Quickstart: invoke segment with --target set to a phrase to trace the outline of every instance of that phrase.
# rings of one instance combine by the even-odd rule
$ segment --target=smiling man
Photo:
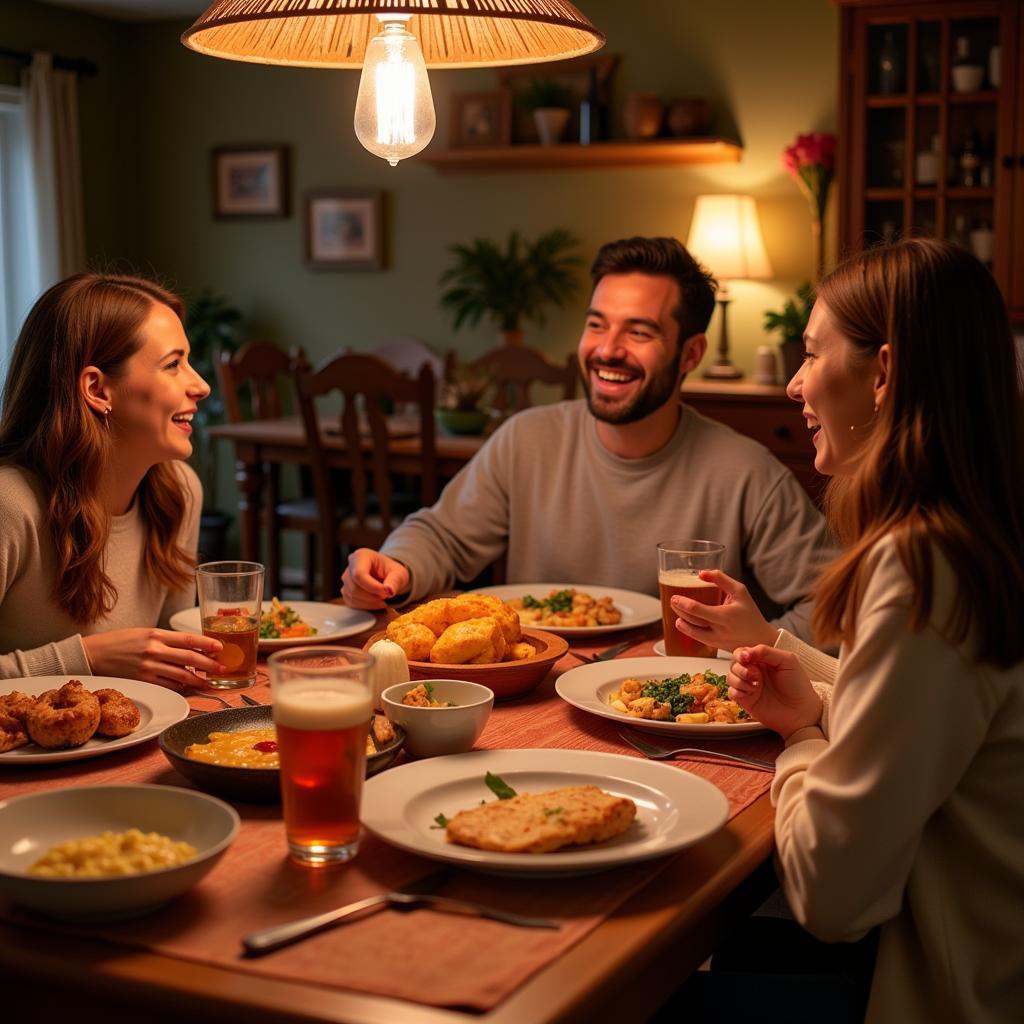
[[[809,640],[809,593],[820,567],[832,555],[822,519],[790,472],[760,444],[696,413],[680,400],[681,380],[700,363],[706,348],[705,330],[714,307],[714,283],[676,239],[636,237],[603,245],[591,269],[594,287],[577,353],[587,399],[527,409],[508,420],[446,488],[436,505],[415,513],[390,535],[379,553],[362,548],[352,553],[342,579],[344,599],[355,607],[380,608],[388,601],[415,600],[473,577],[506,552],[508,582],[554,581],[619,587],[657,595],[657,542],[679,538],[698,538],[725,543],[724,572],[745,582],[773,623]]]

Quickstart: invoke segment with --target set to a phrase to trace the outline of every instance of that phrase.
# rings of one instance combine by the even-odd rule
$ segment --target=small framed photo
[[[491,92],[456,93],[452,98],[451,147],[486,147],[507,145],[509,141],[509,95],[505,92],[496,90]]]
[[[305,196],[305,258],[307,266],[318,269],[361,270],[381,270],[384,264],[383,253],[382,194],[380,190],[325,190],[308,191]]]
[[[216,218],[284,217],[288,216],[288,151],[285,145],[260,146],[216,147],[212,152],[213,194],[213,213]]]

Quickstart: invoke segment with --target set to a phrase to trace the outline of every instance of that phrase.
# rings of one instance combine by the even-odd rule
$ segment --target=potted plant
[[[219,391],[214,364],[222,350],[235,351],[239,344],[237,329],[242,314],[224,298],[205,288],[187,310],[185,328],[190,346],[190,363],[211,387],[211,394],[198,405],[193,421],[197,430],[192,462],[203,485],[204,505],[201,516],[199,549],[205,559],[216,560],[225,557],[226,538],[231,516],[217,508],[217,468],[216,451],[207,427],[223,421],[224,403]]]
[[[521,322],[529,320],[544,324],[544,307],[550,304],[563,308],[578,287],[577,270],[582,261],[573,250],[578,241],[567,229],[555,228],[531,242],[522,241],[517,231],[512,232],[504,246],[489,239],[477,239],[467,245],[456,244],[449,248],[456,261],[440,276],[440,285],[447,286],[441,297],[442,306],[452,312],[456,331],[465,323],[474,326],[484,315],[493,320],[501,331],[503,344],[513,346],[522,344]]]
[[[484,400],[491,388],[493,382],[490,375],[465,367],[457,370],[452,378],[442,383],[440,405],[437,411],[438,420],[449,433],[460,435],[477,435],[483,432],[490,419],[490,411],[484,406]]]
[[[571,89],[559,82],[551,79],[533,78],[527,84],[520,96],[520,101],[524,108],[531,112],[541,144],[548,147],[561,141],[576,101]]]
[[[764,328],[767,332],[779,331],[782,336],[780,347],[786,381],[790,380],[799,369],[804,349],[803,337],[815,298],[814,288],[810,282],[806,282],[797,289],[796,296],[787,300],[781,311],[765,311]]]

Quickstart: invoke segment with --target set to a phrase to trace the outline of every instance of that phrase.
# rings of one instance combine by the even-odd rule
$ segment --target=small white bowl
[[[213,867],[238,833],[239,817],[232,807],[220,800],[197,791],[158,785],[133,784],[85,786],[48,790],[0,801],[0,892],[20,905],[68,920],[93,921],[126,919],[151,911],[191,888]],[[105,831],[123,832],[132,828],[163,834],[176,841],[186,841],[196,848],[198,855],[183,864],[150,872],[101,878],[48,878],[28,874],[28,868],[53,846],[71,839],[98,835]]]
[[[958,93],[976,92],[981,88],[984,76],[984,68],[980,65],[960,65],[952,68],[951,73],[954,91]]]
[[[453,679],[434,679],[401,683],[386,688],[382,694],[383,709],[390,720],[406,731],[405,751],[414,756],[425,757],[460,753],[470,750],[482,732],[493,707],[495,693],[486,686],[469,681]],[[452,701],[457,706],[435,708],[406,705],[401,702],[406,693],[425,682],[429,682],[433,687],[433,695],[438,701]]]

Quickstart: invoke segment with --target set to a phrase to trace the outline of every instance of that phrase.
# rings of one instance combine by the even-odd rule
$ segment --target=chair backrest
[[[559,386],[562,390],[562,397],[567,400],[574,399],[578,377],[576,357],[572,354],[561,364],[552,362],[538,350],[522,347],[502,347],[489,352],[470,363],[472,369],[488,373],[494,382],[495,394],[493,405],[503,416],[528,408],[531,404],[530,388],[533,383],[537,382]]]
[[[442,381],[450,379],[455,368],[456,358],[453,349],[441,354],[425,342],[413,336],[395,338],[377,347],[371,354],[389,364],[395,369],[413,378],[417,376],[421,367],[425,363],[429,365],[434,375],[436,388],[439,388]],[[435,392],[435,400],[440,396]]]
[[[393,499],[394,457],[390,449],[388,423],[383,409],[403,404],[416,410],[421,443],[420,478],[420,504],[431,505],[437,497],[438,475],[434,411],[434,376],[428,365],[422,365],[415,380],[399,372],[379,358],[364,354],[344,353],[330,358],[311,371],[300,371],[296,376],[297,392],[313,466],[315,488],[322,522],[332,523],[338,496],[334,494],[331,467],[350,471],[352,515],[337,527],[336,539],[344,545],[378,547],[397,522]],[[344,456],[326,446],[314,399],[337,392],[343,401],[336,428],[345,445]],[[369,499],[376,497],[376,508]]]
[[[281,392],[289,387],[295,369],[308,369],[308,361],[302,348],[294,347],[288,352],[269,342],[256,341],[247,343],[234,353],[223,352],[215,367],[229,422],[243,422],[242,391],[248,390],[250,402],[250,418],[255,419],[277,418],[288,415]]]

